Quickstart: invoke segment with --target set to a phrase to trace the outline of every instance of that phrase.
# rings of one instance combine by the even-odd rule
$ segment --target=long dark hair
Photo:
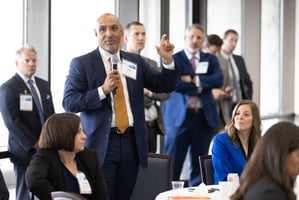
[[[299,149],[299,127],[294,124],[290,122],[283,121],[279,122],[268,129],[264,135],[259,141],[256,146],[250,159],[241,176],[240,181],[240,185],[238,189],[234,195],[232,195],[231,200],[238,200],[242,199],[248,190],[257,180],[263,176],[267,176],[271,178],[285,193],[289,200],[295,200],[296,198],[295,194],[293,190],[295,180],[289,175],[286,164],[287,158],[288,155],[295,150]]]

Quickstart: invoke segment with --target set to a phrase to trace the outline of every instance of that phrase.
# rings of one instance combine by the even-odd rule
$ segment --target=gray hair
[[[17,59],[21,57],[22,52],[26,50],[34,52],[36,55],[37,53],[35,49],[32,45],[28,44],[23,45],[21,48],[20,48],[17,50],[15,54],[16,54],[16,57]]]

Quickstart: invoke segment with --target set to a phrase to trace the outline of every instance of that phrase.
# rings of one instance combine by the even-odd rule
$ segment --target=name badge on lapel
[[[201,62],[200,61],[196,68],[196,74],[206,74],[208,70],[209,64],[209,62],[205,61]]]
[[[132,78],[130,79],[136,80],[137,68],[137,64],[129,61],[127,60],[123,60],[122,69],[122,74],[126,76],[127,77]]]
[[[92,193],[90,185],[87,178],[86,179],[86,175],[83,172],[79,171],[78,172],[76,176],[77,179],[79,184],[80,192],[82,194],[90,194]]]
[[[31,95],[29,94],[20,94],[20,108],[19,106],[20,111],[32,111],[33,109],[33,99]]]

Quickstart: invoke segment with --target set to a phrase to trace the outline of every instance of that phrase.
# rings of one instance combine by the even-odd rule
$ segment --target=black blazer
[[[10,152],[12,162],[27,165],[29,164],[31,157],[35,152],[34,147],[39,137],[41,130],[41,124],[37,107],[33,102],[33,111],[20,111],[20,94],[31,94],[31,91],[21,77],[17,73],[13,77],[1,85],[0,90],[0,108],[3,119],[6,126],[9,132],[8,149]],[[37,77],[35,77],[36,84],[39,90],[41,97],[45,120],[54,113],[54,109],[51,92],[50,91],[49,83],[46,81]]]
[[[251,100],[252,99],[253,91],[252,81],[246,67],[245,62],[242,56],[237,55],[233,54],[233,57],[236,64],[238,68],[239,72],[240,81],[240,85],[242,92],[242,99],[247,99]]]
[[[281,187],[272,181],[269,177],[265,176],[263,176],[252,185],[248,190],[243,199],[244,200],[288,200],[285,191],[283,191]]]
[[[45,149],[39,149],[33,157],[26,171],[25,177],[27,186],[30,191],[40,199],[45,200],[51,200],[51,192],[56,191],[67,191],[67,187],[64,179],[63,170],[63,165],[59,158],[58,152],[53,150]],[[84,172],[90,184],[92,191],[91,195],[80,194],[88,199],[95,200],[108,200],[108,193],[100,163],[99,163],[96,151],[90,149],[84,148],[86,149],[76,154],[76,158],[78,170]]]

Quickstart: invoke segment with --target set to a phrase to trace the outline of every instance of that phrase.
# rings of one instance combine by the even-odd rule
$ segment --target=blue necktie
[[[33,82],[30,78],[28,81],[28,82],[30,86],[31,91],[33,96],[33,98],[38,109],[38,111],[40,118],[41,124],[43,127],[44,121],[45,121],[43,112],[41,104],[36,90],[33,84]]]

